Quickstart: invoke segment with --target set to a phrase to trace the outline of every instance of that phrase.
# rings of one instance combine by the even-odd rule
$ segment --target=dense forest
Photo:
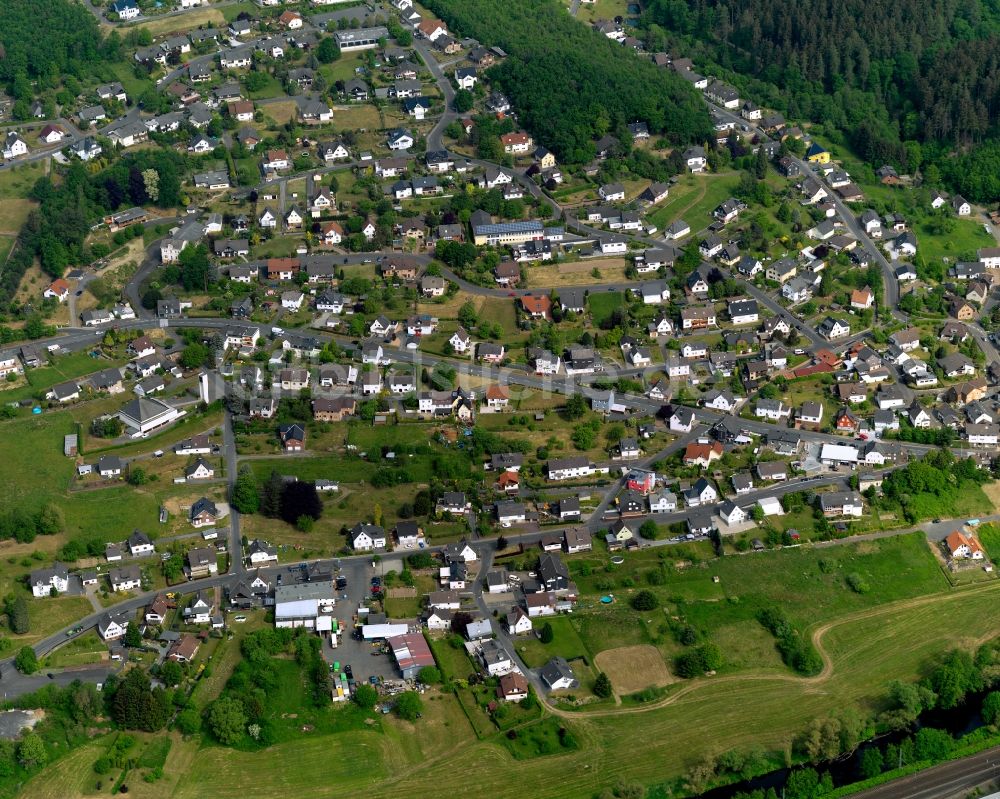
[[[17,80],[38,80],[45,84],[56,86],[63,75],[69,74],[79,77],[87,76],[90,65],[108,55],[103,49],[109,45],[116,49],[121,44],[117,36],[109,37],[110,42],[102,42],[96,18],[80,3],[69,0],[0,0],[0,82],[12,88]]]
[[[628,122],[646,120],[651,130],[678,144],[702,143],[713,135],[709,117],[696,92],[683,79],[667,74],[576,21],[554,0],[514,3],[496,3],[491,0],[428,0],[425,5],[441,17],[453,30],[493,46],[499,46],[512,56],[490,70],[490,78],[510,99],[523,125],[544,145],[565,162],[586,162],[594,157],[593,141],[608,133],[623,135]]]
[[[645,18],[650,46],[691,55],[710,72],[739,74],[736,82],[759,103],[780,110],[792,118],[806,119],[842,130],[860,156],[875,166],[888,162],[908,171],[933,162],[945,180],[974,199],[987,202],[999,198],[1000,153],[977,150],[994,136],[1000,116],[1000,10],[992,0],[804,0],[797,3],[775,3],[764,0],[650,0]]]

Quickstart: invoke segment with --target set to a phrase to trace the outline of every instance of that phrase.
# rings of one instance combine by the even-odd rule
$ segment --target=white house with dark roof
[[[53,566],[32,571],[29,577],[29,583],[34,597],[47,597],[55,593],[65,593],[69,587],[69,574],[66,565],[56,561]]]

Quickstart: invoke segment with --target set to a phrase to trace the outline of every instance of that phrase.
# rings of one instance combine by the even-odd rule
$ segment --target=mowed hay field
[[[543,288],[565,286],[582,286],[605,283],[615,283],[625,281],[626,260],[619,258],[604,258],[585,261],[544,265],[540,266],[531,265],[527,267],[527,288]],[[599,271],[599,276],[594,276],[593,269]]]
[[[0,234],[13,236],[18,233],[36,204],[32,200],[24,199],[9,198],[0,200]]]
[[[659,650],[650,645],[637,645],[612,649],[601,652],[595,658],[595,664],[599,670],[607,674],[616,693],[621,694],[635,693],[651,687],[661,687],[676,681],[670,673]]]
[[[279,125],[283,125],[295,118],[297,111],[297,107],[295,101],[272,102],[262,106],[263,112],[266,116],[271,118]]]
[[[155,37],[163,36],[177,32],[188,31],[205,26],[222,26],[226,21],[221,11],[216,9],[201,9],[170,17],[155,18],[151,21],[142,23],[137,26],[147,30]]]

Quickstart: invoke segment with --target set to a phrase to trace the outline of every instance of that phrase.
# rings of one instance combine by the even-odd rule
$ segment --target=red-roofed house
[[[497,693],[498,697],[507,701],[515,701],[519,702],[528,696],[528,683],[526,678],[521,674],[517,672],[510,672],[500,677]]]
[[[818,350],[813,354],[818,363],[821,363],[833,367],[838,366],[841,362],[841,358],[829,349],[824,348]]]
[[[267,260],[266,264],[267,270],[267,276],[269,280],[292,280],[300,267],[300,261],[296,258],[274,258]]]
[[[68,282],[62,278],[56,278],[43,293],[43,297],[47,298],[51,297],[55,298],[60,302],[64,301],[69,295],[70,288]]]
[[[58,125],[48,124],[42,130],[39,137],[41,142],[48,144],[52,144],[60,142],[66,135],[64,131]]]
[[[289,30],[293,30],[301,28],[303,24],[302,16],[298,13],[293,11],[284,11],[279,18],[279,24]]]
[[[950,533],[945,541],[946,546],[950,556],[954,560],[964,559],[971,560],[984,560],[984,552],[977,538],[973,535],[967,535],[959,530],[955,530]]]
[[[254,104],[250,101],[241,100],[230,102],[227,107],[227,111],[230,117],[239,121],[245,122],[252,121],[254,117]]]
[[[711,443],[705,443],[693,442],[687,445],[683,459],[684,465],[697,465],[703,467],[708,467],[713,461],[722,457],[724,451],[721,443],[716,440]]]
[[[321,228],[321,235],[324,244],[330,246],[338,244],[342,241],[343,235],[343,229],[339,223],[333,221],[322,224]]]
[[[838,412],[835,418],[835,430],[838,432],[854,434],[859,429],[860,421],[849,409],[843,406]]]
[[[516,472],[510,471],[504,471],[498,479],[496,485],[498,490],[502,490],[506,493],[513,494],[519,492],[519,476]]]
[[[434,41],[441,36],[447,35],[448,31],[443,22],[436,20],[424,20],[418,26],[418,31],[426,38],[431,41]]]
[[[198,651],[199,647],[199,639],[194,635],[185,633],[171,645],[167,658],[182,663],[190,662],[194,658]]]
[[[505,153],[514,154],[521,154],[529,152],[533,146],[533,138],[526,133],[522,132],[514,132],[501,135],[501,141]]]
[[[524,312],[533,318],[542,319],[551,319],[551,299],[546,295],[525,295],[520,298],[521,305]]]
[[[510,397],[508,387],[498,384],[493,384],[488,387],[485,395],[486,405],[489,410],[498,411],[506,410],[509,404]]]
[[[273,149],[267,151],[263,167],[267,170],[280,170],[290,168],[290,162],[284,149]]]
[[[626,479],[626,486],[629,490],[636,491],[647,495],[655,486],[656,477],[654,472],[636,470],[629,473]]]
[[[833,372],[836,368],[826,363],[818,363],[798,367],[793,370],[794,377],[799,378],[811,376],[817,374],[823,374]]]
[[[852,291],[850,300],[852,308],[861,309],[867,309],[871,308],[874,302],[874,296],[870,288],[866,287]]]

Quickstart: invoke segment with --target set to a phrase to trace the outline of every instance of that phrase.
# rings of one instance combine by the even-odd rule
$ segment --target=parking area
[[[358,683],[367,681],[373,676],[382,680],[396,679],[399,675],[390,655],[381,653],[382,642],[378,642],[378,646],[373,646],[372,642],[355,640],[349,632],[340,638],[340,645],[335,649],[331,649],[328,645],[324,647],[324,656],[330,663],[339,662],[342,670],[348,664],[352,666],[354,678]]]
[[[339,662],[342,671],[347,664],[351,665],[354,678],[359,684],[373,676],[383,679],[393,679],[399,676],[390,655],[381,653],[371,642],[355,640],[352,635],[359,606],[367,604],[371,590],[371,579],[382,570],[388,570],[392,566],[377,563],[364,559],[334,561],[334,575],[347,580],[346,588],[338,593],[334,613],[343,631],[336,648],[331,647],[327,638],[323,650],[324,658],[331,664]]]

